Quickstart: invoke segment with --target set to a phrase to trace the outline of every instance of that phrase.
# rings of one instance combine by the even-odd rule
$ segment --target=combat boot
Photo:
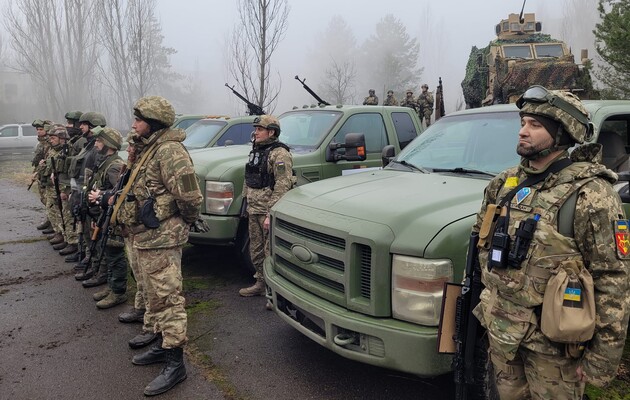
[[[94,267],[89,267],[87,271],[84,272],[84,268],[74,276],[76,280],[81,281],[85,281],[91,279],[95,274],[97,272]],[[76,271],[76,266],[75,269]]]
[[[93,299],[98,302],[99,301],[104,299],[111,293],[111,289],[108,287],[106,288],[101,290],[97,292],[92,295]]]
[[[59,254],[64,256],[72,254],[77,252],[78,250],[78,248],[77,244],[68,244],[65,248],[59,251]]]
[[[254,285],[247,288],[240,289],[239,291],[239,295],[246,297],[259,296],[263,296],[266,294],[266,290],[265,283],[261,281],[257,281]]]
[[[125,323],[144,322],[144,315],[146,310],[144,309],[139,309],[133,308],[132,310],[119,314],[118,318],[120,322]]]
[[[137,335],[133,338],[128,341],[129,348],[136,349],[141,348],[146,346],[150,344],[158,338],[158,334],[151,332],[147,332],[143,331],[143,332]]]
[[[53,227],[49,227],[42,230],[42,234],[47,234],[45,235],[53,234],[55,233],[54,229],[51,228]]]
[[[60,250],[65,249],[68,245],[68,243],[64,241],[60,242],[62,243],[53,244],[52,248],[55,250]],[[63,241],[63,238],[62,239]]]
[[[102,309],[107,309],[126,302],[128,297],[126,293],[117,294],[113,292],[109,292],[109,294],[104,298],[96,303],[97,308]]]
[[[183,358],[183,348],[179,347],[177,348],[167,349],[166,364],[159,375],[150,383],[146,387],[144,391],[144,395],[149,396],[157,395],[165,392],[173,388],[173,387],[187,378],[186,370]]]
[[[135,365],[147,365],[166,362],[166,358],[167,350],[162,348],[163,339],[161,334],[158,334],[158,338],[156,342],[150,347],[148,351],[137,355],[132,358],[132,363]]]
[[[107,266],[103,263],[101,263],[100,267],[97,271],[95,266],[93,270],[93,275],[87,279],[82,282],[83,287],[87,288],[101,285],[107,283],[107,274],[108,276]]]
[[[36,228],[38,230],[44,230],[51,227],[51,224],[49,220],[47,218],[46,220],[39,224]]]
[[[56,233],[54,231],[51,233],[46,235],[46,239],[50,241],[51,240],[56,236]]]
[[[62,234],[60,233],[55,233],[55,235],[49,241],[51,245],[56,245],[64,242],[64,238]]]
[[[65,257],[64,261],[67,263],[74,263],[79,261],[81,257],[78,251],[74,253],[69,255]]]

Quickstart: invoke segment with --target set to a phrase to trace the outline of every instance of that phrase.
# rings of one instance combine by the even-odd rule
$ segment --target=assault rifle
[[[486,371],[475,371],[476,367],[475,362],[475,348],[479,343],[479,337],[482,329],[477,319],[472,312],[479,302],[479,297],[482,289],[481,276],[481,270],[478,258],[478,250],[477,246],[479,239],[478,233],[473,232],[470,237],[465,270],[465,279],[460,294],[457,299],[456,306],[455,333],[455,354],[453,360],[454,379],[456,386],[456,400],[475,399],[474,390],[483,390],[483,385],[475,379],[475,372],[483,373]]]
[[[90,254],[86,265],[84,271],[86,273],[89,267],[98,242],[101,244],[99,248],[100,252],[97,264],[99,267],[103,259],[108,238],[113,230],[110,223],[117,199],[129,178],[130,172],[126,167],[126,165],[123,165],[120,176],[115,186],[112,190],[112,195],[106,199],[107,203],[106,211],[101,213],[97,221],[96,226],[92,235],[92,240],[90,244]],[[113,201],[110,205],[108,200],[113,197]]]
[[[229,88],[236,96],[246,103],[248,110],[248,115],[265,115],[266,113],[262,108],[262,107],[251,102],[249,100],[239,93],[234,89],[234,85],[230,87],[227,82],[226,84],[225,82],[225,86]]]
[[[440,76],[439,79],[439,83],[436,90],[435,95],[435,121],[439,120],[441,117],[445,115],[445,112],[444,101],[442,80]]]
[[[78,248],[80,262],[83,259],[85,251],[84,247],[85,243],[84,232],[84,225],[86,221],[87,211],[86,199],[85,199],[87,187],[84,186],[81,190],[78,191],[79,195],[79,204],[75,205],[73,209],[73,217],[74,215],[73,227],[75,230],[78,226]]]
[[[27,188],[27,191],[31,191],[30,190],[37,178],[36,176],[32,178],[30,183],[29,184]]]
[[[65,222],[63,214],[63,208],[60,189],[59,184],[59,178],[56,167],[56,161],[54,157],[51,157],[52,170],[53,174],[53,180],[57,201],[57,205],[60,212],[61,219],[62,223],[62,227],[65,234],[66,229]]]
[[[295,79],[302,84],[303,88],[308,92],[318,101],[318,105],[331,105],[320,97],[305,83],[305,79],[300,80],[298,74],[297,76],[296,74]]]

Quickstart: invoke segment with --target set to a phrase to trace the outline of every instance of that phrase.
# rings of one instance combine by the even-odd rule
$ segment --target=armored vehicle
[[[466,77],[461,83],[467,108],[475,108],[486,105],[512,103],[529,87],[535,84],[541,85],[549,89],[560,89],[572,91],[582,99],[595,98],[589,71],[590,63],[586,49],[581,51],[581,65],[576,64],[570,49],[564,42],[554,39],[549,35],[541,33],[542,23],[535,20],[535,13],[510,14],[508,18],[500,21],[495,30],[498,37],[481,50],[473,45],[466,68]]]

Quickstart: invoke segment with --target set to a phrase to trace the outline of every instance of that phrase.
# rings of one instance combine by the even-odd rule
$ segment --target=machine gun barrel
[[[305,79],[300,80],[299,76],[297,75],[296,74],[295,79],[302,84],[303,88],[308,92],[318,101],[318,105],[329,105],[331,104],[327,102],[320,97],[305,83]]]
[[[246,98],[234,89],[234,85],[229,87],[228,83],[225,83],[225,86],[229,88],[236,96],[246,103],[246,104],[248,108],[248,114],[251,115],[265,115],[266,113],[262,108],[262,107],[258,105],[253,103]]]

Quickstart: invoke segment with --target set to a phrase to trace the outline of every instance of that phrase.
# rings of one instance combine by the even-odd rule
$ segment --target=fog
[[[308,57],[321,43],[320,39],[332,17],[338,15],[344,18],[353,31],[359,46],[373,33],[375,26],[385,14],[392,14],[405,25],[410,36],[418,38],[420,45],[419,66],[425,68],[419,81],[428,83],[431,91],[435,90],[440,75],[443,80],[446,112],[453,111],[462,95],[460,83],[464,77],[465,67],[472,46],[484,47],[495,38],[495,25],[511,13],[520,13],[522,0],[487,0],[472,2],[457,0],[430,1],[424,0],[409,1],[405,0],[373,1],[348,0],[342,1],[321,0],[317,1],[290,1],[289,27],[272,60],[272,69],[277,71],[281,79],[282,90],[274,112],[279,113],[294,106],[314,102],[294,78],[295,74],[307,79],[307,83],[315,90],[318,83],[306,74],[319,64],[323,66],[326,61]],[[194,112],[229,113],[242,113],[243,107],[224,85],[229,79],[226,67],[228,34],[237,19],[236,2],[227,2],[196,0],[172,1],[160,0],[157,8],[165,38],[165,45],[175,48],[177,52],[170,60],[176,69],[189,73],[200,70],[207,85],[208,102],[203,101],[208,111],[198,110]],[[542,21],[543,32],[561,38],[562,1],[528,0],[524,12],[535,12],[538,21]],[[357,82],[357,98],[363,98],[371,86],[370,82]],[[382,98],[382,89],[377,88],[377,95]],[[579,44],[569,43],[575,50]],[[579,50],[574,52],[579,59]]]

